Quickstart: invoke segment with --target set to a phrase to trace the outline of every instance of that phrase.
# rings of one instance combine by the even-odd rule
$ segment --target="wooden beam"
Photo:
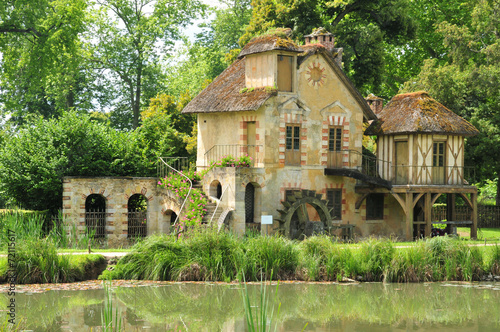
[[[414,196],[413,203],[413,207],[415,207],[417,203],[420,199],[425,193],[419,193],[416,195],[416,199]]]
[[[459,195],[463,198],[465,202],[468,206],[469,208],[473,209],[473,204],[471,200],[471,199],[464,194],[463,193],[459,193]],[[472,197],[472,194],[471,195]]]
[[[356,210],[360,209],[361,206],[363,201],[364,201],[369,194],[368,193],[364,193],[356,202],[355,204],[355,208]]]
[[[456,219],[456,194],[448,194],[447,197],[447,221],[455,221]],[[447,233],[450,234],[452,229],[451,225],[447,225],[446,230]]]
[[[397,193],[395,193],[391,192],[391,193],[395,199],[399,202],[400,205],[403,210],[403,211],[406,215],[406,213],[407,206],[405,200]]]
[[[408,241],[412,241],[413,239],[413,201],[412,196],[413,194],[411,192],[407,192],[406,195],[406,225],[406,240]]]
[[[431,236],[432,226],[431,216],[432,208],[433,204],[431,202],[432,200],[431,193],[427,193],[425,196],[424,213],[426,225],[425,228],[425,234],[426,238]]]
[[[477,193],[473,193],[472,195],[471,193],[472,207],[472,222],[471,231],[470,235],[471,239],[477,239],[477,234],[478,214],[478,209],[477,198],[478,194]]]
[[[441,193],[436,193],[438,194],[434,194],[431,200],[431,206],[433,206],[438,198],[443,194]]]
[[[393,185],[391,189],[396,192],[405,192],[409,190],[416,193],[421,192],[444,193],[472,193],[477,192],[477,188],[474,186],[455,186],[439,185],[441,186],[435,185]]]

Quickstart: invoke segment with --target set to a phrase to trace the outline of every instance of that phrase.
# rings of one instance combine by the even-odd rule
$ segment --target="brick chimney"
[[[342,68],[342,62],[343,48],[335,48],[335,36],[322,27],[321,27],[316,29],[310,34],[305,36],[305,46],[310,45],[319,44],[323,46],[327,50],[331,53],[335,60],[335,61],[340,68]]]
[[[383,107],[383,99],[379,97],[378,97],[371,93],[365,99],[372,110],[375,114],[376,115],[377,115],[382,111]]]
[[[322,28],[318,28],[313,31],[310,35],[306,35],[305,37],[305,41],[306,45],[315,44],[320,44],[324,46],[325,48],[331,52],[334,50],[335,42],[335,37],[329,32],[326,29]]]

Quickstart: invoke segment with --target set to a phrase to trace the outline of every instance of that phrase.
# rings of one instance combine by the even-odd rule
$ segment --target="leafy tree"
[[[20,128],[16,135],[7,138],[0,152],[0,190],[7,197],[14,199],[25,208],[42,210],[47,208],[55,210],[61,207],[62,185],[61,177],[74,175],[89,176],[122,175],[128,172],[121,156],[126,154],[122,142],[127,142],[127,134],[121,133],[99,123],[90,120],[88,116],[77,115],[74,111],[63,115],[59,120],[45,120],[41,118]]]
[[[447,61],[436,59],[430,59],[425,61],[421,71],[415,80],[408,81],[405,86],[406,91],[426,90],[435,98],[455,112],[469,120],[479,129],[480,135],[467,139],[466,163],[474,166],[482,182],[491,179],[497,178],[500,173],[500,159],[492,152],[500,150],[500,79],[500,0],[476,0],[472,11],[462,20],[455,22],[449,22],[445,21],[438,25],[436,32],[442,35]],[[500,196],[497,192],[497,204],[500,203]]]
[[[155,176],[158,156],[187,156],[183,140],[187,135],[179,132],[172,127],[171,117],[176,115],[161,111],[151,112],[145,116],[142,126],[131,132],[121,132],[114,129],[107,124],[88,115],[81,115],[73,111],[65,113],[58,119],[45,120],[40,117],[20,127],[15,135],[0,135],[3,142],[0,152],[0,194],[5,198],[12,199],[26,208],[38,210],[48,209],[55,211],[61,207],[62,199],[62,176]]]
[[[187,0],[97,0],[100,9],[95,14],[93,24],[88,33],[87,38],[89,42],[87,46],[88,56],[95,69],[103,70],[108,78],[105,83],[109,91],[113,91],[116,97],[115,103],[117,106],[115,111],[119,114],[129,116],[132,120],[132,128],[138,128],[141,103],[154,95],[154,91],[161,76],[159,61],[173,45],[174,41],[180,37],[180,28],[187,25],[193,17],[202,12],[204,7],[199,1]]]
[[[404,45],[415,36],[415,23],[406,9],[410,4],[409,0],[337,0],[333,1],[311,0],[252,0],[253,11],[252,18],[244,34],[239,41],[242,46],[248,42],[253,36],[264,32],[271,28],[280,27],[292,28],[293,36],[299,41],[303,40],[303,36],[312,32],[314,28],[322,26],[333,33],[336,37],[337,44],[344,48],[344,69],[361,91],[371,91],[378,93],[382,91],[384,86],[384,59],[393,48]]]
[[[37,114],[46,117],[58,116],[63,110],[78,106],[86,109],[89,105],[85,96],[85,71],[80,67],[81,60],[80,45],[78,35],[85,29],[85,21],[88,2],[84,0],[5,0],[0,3],[0,70],[0,98],[1,112],[9,116],[11,122],[22,122],[25,114]]]
[[[210,23],[199,25],[206,29],[197,35],[196,41],[192,43],[186,42],[186,46],[180,50],[179,54],[176,58],[175,63],[170,63],[167,68],[166,80],[165,84],[167,92],[172,95],[178,96],[183,94],[188,95],[192,98],[225,69],[234,59],[234,55],[240,52],[238,41],[250,19],[251,15],[251,11],[250,0],[233,0],[235,1],[222,0],[223,8],[210,8],[215,17]],[[184,58],[184,61],[178,61],[178,58]]]

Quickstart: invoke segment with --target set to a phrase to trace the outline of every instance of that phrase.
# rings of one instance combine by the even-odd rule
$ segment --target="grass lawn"
[[[130,251],[130,248],[111,248],[103,249],[95,248],[91,248],[92,252],[126,252]],[[81,253],[88,252],[88,249],[57,249],[58,253]]]
[[[478,239],[478,241],[484,242],[485,238],[488,241],[500,241],[500,228],[480,228],[477,233]],[[457,232],[461,237],[465,237],[469,238],[470,236],[470,228],[464,227],[465,228],[460,227],[458,229],[457,227]]]

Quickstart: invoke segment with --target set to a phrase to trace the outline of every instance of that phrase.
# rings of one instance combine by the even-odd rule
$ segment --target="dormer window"
[[[277,83],[278,91],[287,92],[293,92],[293,56],[278,55],[278,72]]]

